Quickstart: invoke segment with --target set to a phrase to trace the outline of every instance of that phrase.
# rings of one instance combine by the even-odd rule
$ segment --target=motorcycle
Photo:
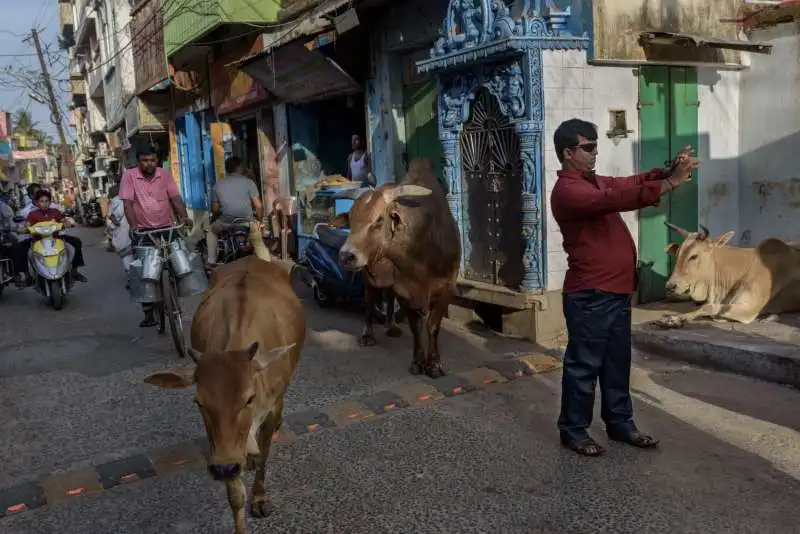
[[[45,221],[29,226],[27,230],[33,240],[28,257],[29,263],[29,276],[37,291],[48,298],[54,309],[59,310],[63,308],[66,295],[74,283],[71,273],[71,267],[74,251],[58,234],[65,228],[63,223],[52,221]]]
[[[86,221],[86,224],[91,227],[97,227],[102,226],[104,222],[101,209],[100,204],[96,199],[92,199],[86,204],[84,209]]]
[[[14,280],[14,266],[11,257],[11,250],[14,244],[10,231],[6,230],[0,230],[0,294],[1,296],[6,286],[10,285]]]
[[[322,308],[329,308],[339,305],[356,305],[363,308],[365,303],[364,297],[365,291],[363,276],[360,271],[352,272],[343,269],[339,262],[339,252],[347,238],[347,230],[335,228],[325,223],[318,223],[311,234],[313,238],[306,247],[303,261],[300,263],[308,270],[309,276],[306,281],[311,287],[315,302]],[[383,303],[376,303],[376,313],[378,322],[386,322],[386,311]],[[396,322],[403,322],[403,313],[397,299],[393,299]]]
[[[253,248],[249,239],[250,229],[248,221],[243,219],[234,221],[231,225],[218,236],[218,245],[217,264],[227,264],[239,259],[253,254]],[[197,244],[198,252],[201,254],[204,264],[207,264],[208,256],[206,237]]]

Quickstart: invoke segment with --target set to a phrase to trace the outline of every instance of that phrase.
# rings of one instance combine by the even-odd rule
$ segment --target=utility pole
[[[47,66],[41,46],[38,31],[33,27],[30,37],[34,44],[40,65],[42,78],[47,91],[52,115],[51,119],[57,128],[61,147],[62,159],[62,167],[66,166],[69,177],[78,193],[78,198],[74,202],[81,217],[85,221],[83,201],[83,188],[80,180],[76,175],[75,167],[73,163],[72,154],[64,132],[63,119],[53,88]]]

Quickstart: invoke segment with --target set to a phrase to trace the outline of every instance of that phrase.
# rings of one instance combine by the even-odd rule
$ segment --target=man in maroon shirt
[[[630,391],[631,345],[631,296],[637,288],[636,246],[620,213],[659,205],[660,197],[690,180],[693,169],[698,167],[697,160],[691,156],[691,146],[680,150],[670,169],[655,169],[647,173],[624,178],[597,176],[594,172],[597,154],[597,131],[593,124],[577,119],[571,119],[561,124],[554,133],[555,150],[562,166],[551,195],[551,210],[563,236],[563,245],[568,257],[568,267],[563,288],[563,307],[568,335],[568,343],[563,364],[561,410],[558,423],[562,445],[582,455],[597,456],[605,451],[587,432],[592,420],[595,386],[599,377],[601,393],[601,414],[609,438],[641,448],[656,447],[658,440],[639,431],[634,423]]]

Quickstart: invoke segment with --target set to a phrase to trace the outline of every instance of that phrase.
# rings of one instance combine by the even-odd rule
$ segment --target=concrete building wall
[[[712,234],[720,234],[730,230],[739,231],[740,222],[739,211],[739,140],[740,73],[735,71],[720,71],[713,69],[698,69],[698,129],[699,143],[697,153],[701,160],[702,166],[698,174],[698,221],[708,227]],[[737,243],[735,238],[731,244]]]
[[[792,23],[755,31],[750,36],[750,40],[767,42],[773,45],[772,55],[752,55],[750,68],[741,73],[741,104],[738,109],[741,128],[741,141],[738,171],[740,235],[740,244],[753,246],[768,236],[795,240],[800,237],[800,135],[800,106],[797,101],[800,90],[800,66],[797,60],[800,48],[797,24]]]

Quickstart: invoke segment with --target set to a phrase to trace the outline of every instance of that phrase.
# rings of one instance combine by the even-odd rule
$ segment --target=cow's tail
[[[272,258],[270,253],[264,242],[261,225],[258,221],[252,220],[250,223],[249,239],[253,248],[255,256],[264,261],[271,262]]]

